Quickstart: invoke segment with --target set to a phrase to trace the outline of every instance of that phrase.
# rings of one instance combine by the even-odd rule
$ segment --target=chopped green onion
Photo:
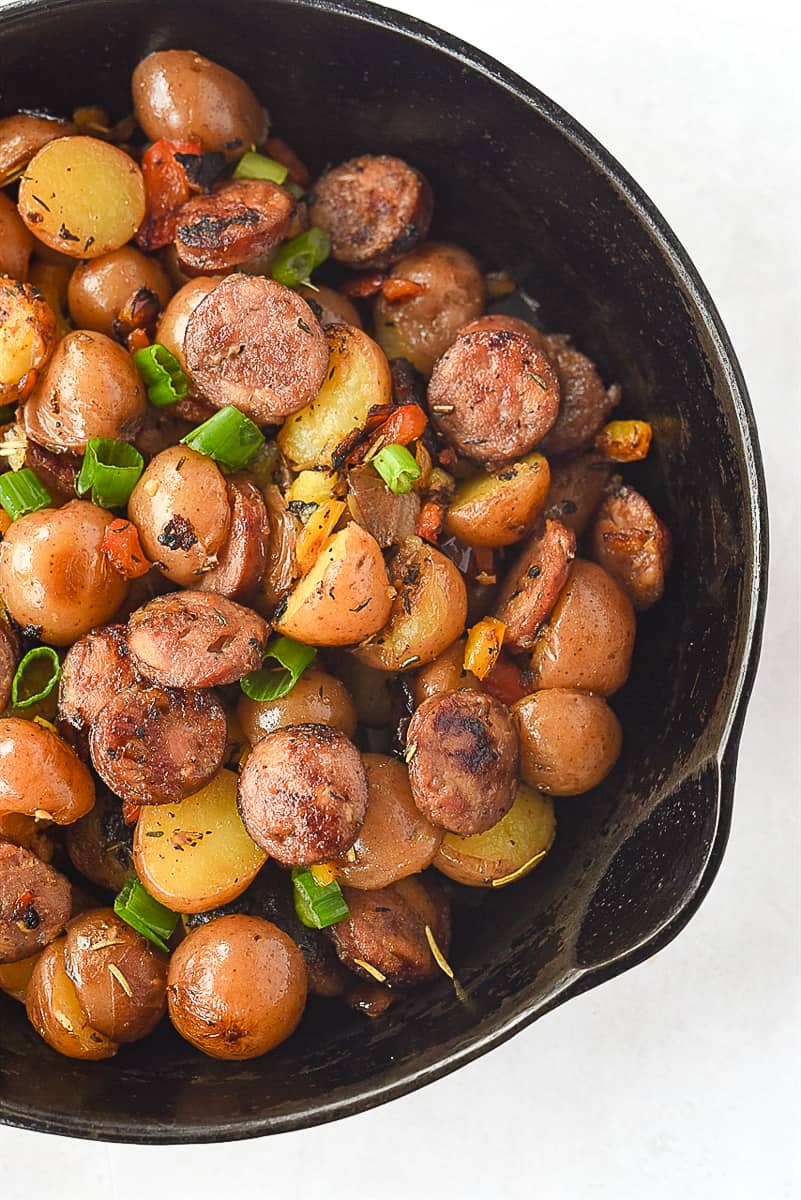
[[[288,287],[294,288],[308,281],[312,272],[326,260],[332,250],[329,236],[319,227],[313,227],[302,234],[283,245],[277,253],[272,266],[272,278]]]
[[[33,471],[28,467],[0,475],[0,503],[8,515],[13,520],[51,505],[53,500]]]
[[[235,471],[245,467],[266,439],[255,424],[233,406],[227,406],[216,413],[181,439],[182,443]]]
[[[30,650],[20,662],[13,679],[11,693],[12,704],[18,708],[26,708],[49,696],[59,680],[61,673],[61,663],[55,650],[48,646],[39,646]],[[43,683],[33,683],[29,676],[27,682],[25,678],[30,666],[40,660],[47,660],[50,664],[49,674]],[[39,688],[26,696],[25,686]],[[34,677],[38,673],[34,670]]]
[[[178,922],[178,915],[167,908],[150,896],[137,878],[132,877],[114,900],[114,912],[135,930],[162,950],[169,952],[167,942],[172,935]]]
[[[271,158],[253,151],[249,151],[244,154],[237,164],[232,177],[238,179],[254,179],[267,180],[280,185],[285,183],[288,173],[288,168],[284,165]]]
[[[392,492],[396,494],[405,494],[410,492],[414,482],[421,476],[421,469],[413,456],[404,446],[394,444],[385,447],[378,453],[372,461],[375,468]]]
[[[91,490],[92,502],[105,508],[123,507],[127,502],[133,489],[144,469],[144,460],[139,451],[131,444],[113,439],[94,438],[88,441],[81,469],[76,480],[76,492],[81,497]]]
[[[347,919],[350,913],[340,887],[336,881],[323,885],[317,883],[310,870],[303,868],[293,868],[292,875],[295,909],[298,917],[303,924],[310,928],[322,929]]]
[[[289,180],[283,185],[286,191],[290,193],[294,199],[298,200],[303,198],[305,194],[303,188],[293,181]]]
[[[135,352],[133,358],[140,375],[147,388],[149,400],[154,406],[163,407],[173,404],[188,395],[189,381],[178,360],[166,347],[159,343],[154,343]]]
[[[303,672],[315,658],[317,650],[286,637],[280,636],[268,645],[265,655],[265,661],[274,659],[280,666],[259,669],[244,676],[240,682],[241,689],[249,698],[258,701],[267,701],[281,698],[292,690]]]

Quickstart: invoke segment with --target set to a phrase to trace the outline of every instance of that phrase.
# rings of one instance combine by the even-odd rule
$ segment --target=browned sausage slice
[[[359,752],[344,734],[327,726],[304,724],[281,728],[256,744],[246,762],[239,779],[238,800],[241,817],[253,840],[279,862],[300,866],[323,862],[342,856],[354,842],[365,817],[368,795],[367,779]]]
[[[63,662],[58,697],[58,721],[81,734],[87,730],[95,718],[112,698],[122,691],[135,686],[140,680],[130,659],[126,625],[113,624],[93,631],[77,641],[68,651]]]
[[[231,509],[231,524],[227,542],[218,556],[217,566],[199,578],[198,590],[220,594],[232,598],[244,597],[255,591],[262,579],[266,570],[269,533],[269,522],[263,495],[253,483],[247,480],[228,479],[227,484],[228,497]]]
[[[600,454],[591,451],[551,464],[549,491],[546,500],[545,511],[547,516],[560,521],[579,537],[588,527],[600,504],[614,466]]]
[[[428,404],[433,423],[458,452],[471,459],[495,467],[524,455],[542,440],[556,420],[560,399],[558,379],[548,357],[531,336],[507,320],[502,326],[488,328],[479,321],[465,327],[451,347],[436,361],[428,388]]]
[[[0,840],[0,963],[14,962],[29,956],[45,946],[56,937],[70,916],[72,895],[69,881],[57,871],[43,862],[32,851]]]
[[[570,565],[576,553],[576,537],[572,531],[556,520],[546,520],[543,526],[527,544],[509,571],[497,598],[495,616],[507,626],[504,641],[505,648],[514,652],[528,650],[534,646],[537,632],[552,610],[567,579]]]
[[[588,446],[611,412],[620,402],[621,388],[616,384],[606,388],[593,362],[585,355],[573,348],[567,336],[555,334],[542,337],[543,344],[557,374],[561,393],[561,407],[555,424],[542,443],[542,452],[549,456],[562,455]]]
[[[179,801],[199,790],[214,777],[223,762],[227,733],[225,712],[212,692],[138,687],[121,692],[106,705],[91,727],[90,748],[93,767],[116,796],[135,804],[162,804]]]
[[[13,681],[20,655],[20,648],[18,636],[5,619],[0,619],[0,711],[5,710],[9,703]]]
[[[435,694],[417,708],[409,725],[406,754],[413,797],[417,806],[432,823],[451,832],[466,835],[482,832],[496,824],[512,806],[518,774],[518,741],[508,710],[491,696],[472,691],[459,690]]]
[[[385,155],[364,155],[345,162],[329,170],[318,180],[309,196],[311,225],[324,229],[331,239],[333,258],[352,267],[384,268],[401,257],[424,239],[430,226],[433,207],[433,196],[429,184],[419,172],[400,159]]]
[[[637,610],[648,609],[661,598],[672,557],[672,539],[668,527],[656,514],[648,501],[633,488],[621,484],[610,491],[603,502],[593,527],[592,538],[593,558],[619,583]]]
[[[187,367],[197,390],[217,408],[233,404],[258,424],[277,423],[315,398],[324,380],[328,364],[328,344],[320,324],[307,303],[293,291],[266,277],[235,274],[226,277],[193,311],[186,328],[184,351]]]
[[[179,265],[194,275],[228,271],[272,249],[286,236],[293,209],[293,199],[283,188],[264,180],[243,180],[232,183],[209,195],[199,195],[189,200],[179,211],[175,242]]]
[[[411,877],[384,888],[369,891],[343,888],[350,913],[349,918],[330,927],[328,931],[341,961],[357,974],[365,978],[376,978],[360,964],[366,963],[385,976],[387,982],[393,985],[410,985],[426,982],[436,977],[439,970],[426,936],[425,927],[429,927],[441,952],[447,955],[450,944],[450,915],[447,901],[438,887],[417,877]]]
[[[129,623],[129,646],[135,665],[144,678],[165,687],[204,688],[234,683],[261,665],[269,631],[267,623],[254,612],[222,596],[187,590],[157,597],[132,614]]]

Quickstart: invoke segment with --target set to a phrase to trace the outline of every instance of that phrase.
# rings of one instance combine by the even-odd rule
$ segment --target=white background
[[[618,157],[656,202],[689,251],[721,310],[747,377],[760,430],[772,510],[772,588],[761,668],[744,735],[732,837],[717,882],[690,926],[657,958],[558,1010],[487,1057],[417,1094],[334,1126],[224,1147],[164,1148],[107,1147],[0,1129],[0,1195],[5,1200],[76,1199],[157,1200],[169,1194],[219,1200],[247,1187],[266,1197],[311,1195],[329,1200],[421,1197],[591,1200],[783,1200],[801,1188],[799,1153],[799,572],[799,283],[798,26],[782,3],[594,0],[547,3],[519,0],[405,0],[405,8],[487,50],[528,78],[580,120]]]

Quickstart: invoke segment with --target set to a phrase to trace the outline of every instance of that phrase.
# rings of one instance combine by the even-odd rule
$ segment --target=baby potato
[[[252,841],[241,820],[237,806],[237,775],[224,768],[207,786],[177,804],[153,805],[143,808],[137,821],[134,839],[134,864],[140,880],[151,895],[173,911],[185,913],[203,912],[227,903],[242,894],[267,860],[267,855]]]
[[[255,701],[244,695],[240,697],[237,711],[240,724],[247,739],[253,745],[278,728],[299,724],[312,724],[323,725],[338,729],[352,739],[356,726],[356,712],[352,701],[344,685],[334,676],[312,664],[300,677],[291,691],[284,696],[271,701]]]
[[[6,405],[25,398],[51,354],[55,343],[56,317],[48,304],[30,285],[9,279],[0,279],[0,404]]]
[[[303,284],[297,288],[298,293],[308,302],[320,309],[319,321],[324,327],[335,324],[346,324],[358,329],[362,329],[362,321],[356,308],[346,296],[332,288],[322,285],[311,286]]]
[[[200,276],[187,283],[174,294],[159,318],[156,336],[156,340],[167,348],[178,360],[182,368],[186,371],[186,364],[184,354],[184,339],[189,318],[200,303],[220,282],[219,276],[215,278]]]
[[[416,537],[405,538],[393,557],[390,568],[391,580],[397,594],[392,603],[388,622],[377,634],[352,651],[363,663],[378,669],[395,672],[410,670],[433,661],[464,632],[467,610],[467,593],[462,575],[452,561],[432,546]]]
[[[142,174],[135,160],[115,146],[91,137],[74,136],[58,138],[47,143],[30,162],[20,183],[18,205],[21,217],[35,237],[48,246],[73,258],[96,258],[122,246],[134,236],[145,216],[145,194]]]
[[[391,397],[391,377],[387,359],[378,344],[361,330],[349,325],[338,324],[325,329],[330,355],[327,377],[316,398],[298,412],[288,416],[277,436],[278,446],[294,470],[310,469],[316,466],[330,466],[333,451],[346,435],[363,424],[371,407],[390,403]]]
[[[519,737],[521,777],[531,786],[555,795],[578,795],[596,786],[609,772],[619,756],[622,743],[622,733],[619,721],[603,697],[574,689],[551,688],[534,692],[514,705],[511,712]]]
[[[555,836],[556,823],[552,799],[519,781],[512,807],[498,823],[484,832],[466,837],[446,832],[433,863],[443,874],[464,885],[478,887],[499,887],[523,877],[536,867],[551,846]]]
[[[139,62],[134,70],[131,81],[135,117],[148,138],[154,142],[162,138],[179,141],[198,137],[206,151],[224,151],[228,157],[237,158],[251,146],[263,143],[268,133],[268,115],[248,85],[237,75],[218,64],[190,50],[167,50],[152,53]]]
[[[181,445],[173,445],[152,458],[129,497],[128,514],[136,527],[145,553],[168,579],[185,587],[193,587],[201,575],[216,563],[216,556],[226,543],[231,521],[231,509],[225,479],[212,458]]]
[[[472,672],[464,668],[465,638],[461,637],[434,660],[417,673],[413,682],[415,704],[418,708],[426,699],[442,692],[464,689],[473,690],[481,690],[480,681]]]
[[[73,329],[68,316],[67,296],[68,286],[74,266],[74,262],[52,252],[46,254],[63,261],[50,261],[39,253],[35,253],[31,260],[27,276],[29,283],[39,291],[54,313],[56,322],[56,336],[59,341]]]
[[[148,410],[145,390],[131,357],[121,345],[100,332],[74,331],[66,335],[60,342],[24,408],[22,421],[26,434],[39,444],[56,453],[71,451],[82,454],[91,438],[131,440],[143,423]]]
[[[42,953],[35,967],[27,990],[26,1009],[30,1023],[47,1044],[66,1057],[90,1061],[96,1061],[112,1057],[120,1046],[91,1026],[81,1006],[75,987],[66,972],[64,953],[66,939],[62,937],[51,943]]]
[[[492,547],[506,546],[518,541],[530,531],[543,510],[550,482],[549,462],[540,454],[533,453],[524,459],[506,466],[496,473],[473,476],[460,483],[445,514],[444,527],[447,532],[469,545]]]
[[[388,279],[407,280],[422,286],[423,292],[392,302],[380,290],[374,305],[376,338],[389,358],[405,357],[423,375],[430,375],[436,360],[453,342],[462,326],[480,316],[485,302],[484,279],[477,262],[468,252],[453,244],[430,242],[420,246],[394,264]]]
[[[6,275],[18,281],[25,281],[28,277],[29,262],[34,243],[34,239],[20,217],[15,204],[5,193],[0,192],[0,275]]]
[[[621,688],[628,677],[636,632],[636,619],[631,602],[612,577],[600,567],[584,559],[576,559],[548,621],[538,633],[531,659],[532,682],[535,688],[576,688],[606,696]]]
[[[374,669],[361,662],[347,651],[336,652],[333,662],[337,676],[343,680],[354,703],[358,722],[370,728],[390,727],[397,719],[394,691],[394,679],[385,672]]]
[[[93,628],[107,623],[125,601],[129,583],[113,569],[101,548],[106,529],[113,517],[109,512],[87,501],[73,500],[59,509],[42,509],[15,520],[0,544],[0,591],[9,614],[22,626],[35,627],[42,641],[57,646],[70,645]]]
[[[362,755],[368,786],[367,815],[352,848],[353,855],[339,863],[337,869],[338,878],[348,886],[359,889],[373,889],[382,888],[426,869],[433,860],[444,832],[430,824],[414,803],[406,767],[396,759],[385,755],[368,753]]]
[[[23,170],[38,151],[51,140],[75,133],[75,125],[71,122],[42,114],[19,112],[0,119],[0,186],[4,186]]]
[[[68,287],[68,303],[72,319],[77,328],[97,331],[110,336],[115,333],[115,323],[123,311],[143,289],[156,295],[160,309],[166,305],[173,291],[166,273],[157,259],[148,257],[133,246],[124,246],[119,249],[87,262],[78,263],[73,272]]]
[[[12,963],[0,963],[0,990],[25,1005],[28,988],[33,972],[41,955],[41,950],[35,954]]]
[[[0,815],[10,813],[47,818],[59,825],[67,825],[87,814],[93,807],[95,796],[94,783],[88,770],[69,746],[51,730],[33,722],[13,717],[0,718]]]
[[[352,645],[383,628],[390,615],[389,583],[382,554],[376,540],[354,521],[328,538],[313,566],[288,596],[284,610],[277,609],[274,625],[276,631],[309,645],[326,646]]]

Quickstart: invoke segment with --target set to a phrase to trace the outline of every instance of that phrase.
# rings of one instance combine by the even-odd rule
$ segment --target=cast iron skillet
[[[672,939],[695,911],[717,872],[730,824],[738,740],[757,661],[765,600],[767,539],[765,490],[753,418],[741,373],[715,308],[681,246],[651,203],[605,150],[553,102],[491,59],[430,26],[356,0],[238,0],[234,16],[217,0],[83,0],[40,4],[28,0],[0,12],[0,111],[43,106],[68,114],[77,103],[103,103],[118,117],[129,111],[128,82],[133,64],[156,47],[195,48],[243,74],[271,109],[277,129],[317,168],[360,151],[392,152],[408,158],[431,178],[437,201],[435,232],[467,245],[488,268],[508,267],[535,301],[545,328],[567,331],[624,389],[626,411],[654,423],[656,447],[638,477],[675,534],[676,561],[664,602],[642,619],[632,680],[615,701],[627,734],[623,760],[595,796],[560,804],[557,845],[542,868],[513,888],[473,898],[451,956],[471,1000],[465,1008],[445,982],[413,992],[376,1023],[342,1009],[310,1010],[297,1035],[265,1058],[240,1065],[204,1059],[166,1029],[106,1062],[85,1065],[59,1057],[32,1033],[20,1006],[0,995],[0,1120],[20,1127],[91,1138],[150,1143],[218,1141],[308,1126],[370,1107],[421,1086],[495,1046],[551,1008],[645,959]]]

